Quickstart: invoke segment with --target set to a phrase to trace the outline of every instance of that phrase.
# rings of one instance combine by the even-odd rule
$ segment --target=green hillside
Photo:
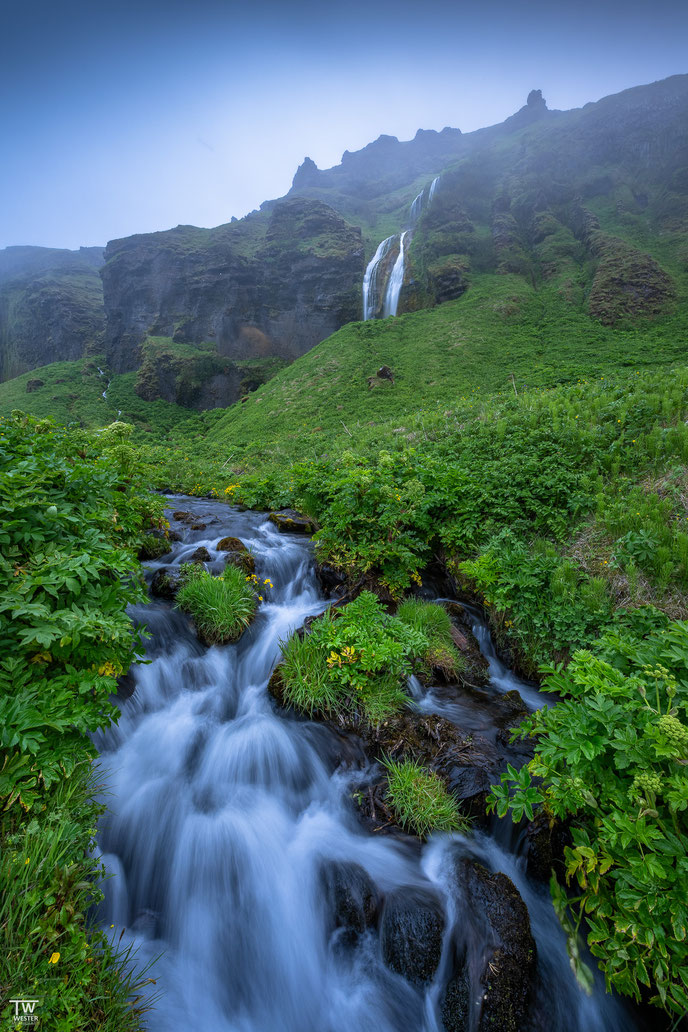
[[[491,394],[506,394],[611,375],[616,372],[666,366],[684,361],[688,355],[688,313],[682,306],[668,319],[655,321],[646,319],[625,327],[606,327],[569,304],[555,288],[534,291],[519,275],[485,276],[460,300],[393,319],[351,323],[284,370],[240,404],[227,409],[210,430],[209,439],[215,448],[226,446],[245,460],[269,458],[274,462],[319,456],[336,439],[351,446],[359,435],[370,435],[370,427],[393,419],[403,423],[416,411],[452,407]],[[376,375],[383,365],[391,370],[394,382]]]

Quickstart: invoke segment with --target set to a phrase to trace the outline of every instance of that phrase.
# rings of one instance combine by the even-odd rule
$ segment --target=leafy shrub
[[[448,792],[439,776],[411,760],[396,762],[389,759],[382,762],[387,770],[388,784],[387,795],[393,811],[400,824],[422,838],[432,831],[455,831],[468,829],[469,821],[461,812],[457,802]]]
[[[531,547],[508,532],[502,532],[477,559],[461,562],[458,568],[480,592],[492,610],[493,618],[501,628],[507,627],[525,659],[533,665],[548,660],[555,652],[563,653],[589,643],[597,637],[602,626],[611,622],[612,605],[604,580],[585,576],[573,561],[561,557],[553,545],[542,542]]]
[[[125,672],[141,649],[141,637],[125,613],[128,605],[146,598],[135,555],[144,527],[162,522],[162,501],[146,494],[137,471],[124,474],[98,436],[57,428],[47,420],[37,421],[18,414],[0,422],[0,748],[3,755],[0,779],[0,985],[11,988],[20,972],[25,985],[44,986],[41,1015],[56,1029],[95,1028],[113,1032],[140,1027],[138,1006],[126,1000],[132,987],[124,957],[85,921],[86,910],[100,897],[93,880],[98,865],[92,854],[98,807],[93,803],[88,760],[96,754],[88,735],[118,715],[111,701],[119,675]],[[51,958],[55,958],[55,979],[46,978]],[[11,1018],[8,1004],[1,1017]]]
[[[570,899],[559,897],[559,910],[570,908],[575,915],[574,932],[585,914],[588,942],[605,975],[607,986],[640,999],[641,984],[654,990],[654,1000],[682,1015],[687,1011],[686,972],[688,968],[688,685],[688,622],[667,623],[655,609],[634,613],[605,634],[592,651],[577,651],[568,668],[550,667],[546,688],[563,696],[563,702],[538,712],[521,725],[521,732],[538,738],[535,759],[519,772],[510,769],[491,793],[488,805],[503,817],[510,809],[515,820],[542,807],[549,816],[573,819],[573,846],[565,850],[567,884],[576,886]]]
[[[448,613],[441,605],[410,597],[400,605],[396,614],[399,620],[423,634],[429,642],[428,649],[422,658],[428,668],[439,668],[449,676],[456,675],[464,666],[463,658],[454,645],[451,633],[451,623]]]
[[[426,636],[386,613],[376,596],[364,591],[356,600],[339,610],[330,610],[311,625],[310,631],[302,640],[296,635],[283,645],[282,675],[285,701],[310,714],[318,712],[349,718],[362,715],[374,724],[403,707],[408,698],[402,685],[412,671],[413,660],[423,656],[430,649]]]
[[[183,582],[176,596],[176,606],[190,613],[200,636],[208,644],[225,644],[238,638],[251,621],[255,613],[257,601],[253,588],[243,571],[232,565],[228,565],[221,576],[214,577],[197,564],[186,564],[183,568]]]

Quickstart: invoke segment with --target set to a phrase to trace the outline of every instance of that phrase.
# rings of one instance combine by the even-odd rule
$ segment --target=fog
[[[25,244],[71,247],[106,243],[107,239],[189,223],[211,227],[247,213],[266,199],[286,193],[297,165],[309,154],[321,168],[338,163],[343,149],[356,150],[385,132],[409,140],[419,127],[439,129],[448,124],[468,131],[503,120],[520,107],[531,88],[541,88],[550,108],[572,108],[614,92],[688,70],[688,4],[663,2],[632,4],[579,3],[568,8],[542,3],[462,3],[285,3],[183,2],[147,0],[144,13],[127,0],[89,4],[67,0],[62,4],[5,5],[0,51],[0,108],[5,146],[0,169],[0,245]]]

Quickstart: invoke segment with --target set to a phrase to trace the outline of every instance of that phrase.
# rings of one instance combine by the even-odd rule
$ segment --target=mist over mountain
[[[367,316],[384,315],[390,280],[396,265],[396,315],[457,299],[488,274],[516,274],[533,287],[555,284],[568,305],[606,324],[667,314],[682,292],[686,263],[685,231],[688,224],[688,76],[675,76],[566,112],[549,110],[541,91],[533,88],[524,105],[503,123],[466,134],[452,127],[438,132],[421,130],[407,143],[385,134],[359,151],[344,153],[340,164],[322,171],[307,157],[297,170],[287,197],[267,202],[246,218],[209,230],[188,226],[109,242],[104,252],[95,248],[73,252],[36,248],[9,248],[0,253],[0,369],[3,379],[55,361],[103,353],[113,373],[147,369],[136,387],[143,398],[163,397],[199,407],[230,404],[249,384],[236,362],[291,361],[348,322],[363,317],[363,278],[368,266]],[[167,341],[167,374],[159,373],[161,340]],[[193,386],[179,393],[180,361]],[[208,380],[210,360],[213,391],[199,389]],[[384,255],[373,264],[373,256],[384,242]]]

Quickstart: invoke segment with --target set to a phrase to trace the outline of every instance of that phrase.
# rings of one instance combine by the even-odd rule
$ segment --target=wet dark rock
[[[386,897],[381,922],[381,946],[383,959],[387,966],[416,986],[426,985],[432,980],[440,962],[445,921],[444,907],[439,896],[432,891],[408,885],[394,891]]]
[[[533,821],[529,823],[526,830],[527,850],[526,854],[527,872],[528,876],[542,882],[549,882],[553,868],[562,864],[563,860],[565,847],[571,844],[571,838],[567,827],[557,820],[551,822],[547,815],[541,812],[535,816]]]
[[[180,586],[179,570],[169,568],[158,569],[153,576],[150,587],[150,591],[153,596],[171,600],[175,598]]]
[[[198,518],[197,515],[187,511],[179,510],[173,511],[173,518],[178,521],[189,524],[196,522]]]
[[[200,546],[191,554],[189,561],[192,563],[199,563],[210,562],[211,558],[210,554],[205,546]]]
[[[199,531],[207,529],[207,524],[203,522],[198,522],[190,524],[191,530]]]
[[[136,682],[130,670],[129,672],[119,677],[117,681],[117,689],[116,696],[119,701],[124,701],[130,698],[134,694],[136,687]]]
[[[229,553],[226,557],[226,563],[235,565],[247,574],[252,574],[255,570],[255,561],[248,549],[239,538],[228,536],[220,540],[216,547],[218,551]]]
[[[449,981],[446,987],[440,1013],[444,1032],[470,1032],[470,1012],[471,1008],[470,981],[467,970],[462,965],[458,974]]]
[[[277,512],[273,512],[269,514],[269,520],[276,525],[280,532],[287,533],[309,535],[313,534],[316,528],[314,523],[308,518],[291,509],[284,509]]]
[[[334,595],[341,595],[346,590],[347,580],[346,574],[342,571],[331,565],[317,563],[315,569],[315,573],[322,591],[327,598],[331,598]]]
[[[369,875],[361,865],[351,862],[328,861],[321,870],[322,895],[325,900],[330,921],[330,932],[338,931],[338,942],[347,945],[354,945],[361,934],[376,923],[380,899],[376,888]]]
[[[482,932],[466,943],[459,942],[459,954],[464,956],[464,965],[448,983],[442,1010],[443,1021],[448,1032],[461,1032],[469,1027],[477,1032],[520,1032],[524,1027],[531,996],[535,971],[536,947],[531,932],[527,907],[511,880],[502,873],[491,874],[484,866],[472,860],[461,858],[456,865],[457,883],[461,909],[471,917],[462,927],[482,928]],[[477,1008],[477,1021],[472,1020],[476,1015],[466,1015],[464,1010],[466,998]],[[466,985],[470,977],[470,992],[466,994]],[[457,935],[461,935],[461,926],[457,926]]]

